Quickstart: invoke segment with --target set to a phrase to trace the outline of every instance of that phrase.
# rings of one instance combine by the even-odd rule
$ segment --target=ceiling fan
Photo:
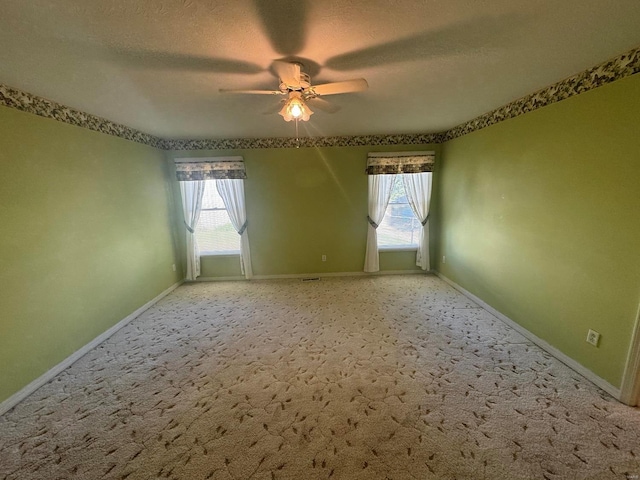
[[[302,63],[294,62],[289,62],[278,60],[273,63],[273,70],[278,75],[280,83],[277,90],[220,89],[220,93],[247,94],[274,95],[286,97],[281,100],[282,108],[279,103],[276,108],[266,113],[274,113],[279,110],[279,114],[287,121],[297,120],[308,121],[313,112],[309,107],[309,105],[332,114],[340,108],[323,99],[322,96],[363,91],[369,87],[366,80],[361,78],[312,86],[310,76],[303,71]]]

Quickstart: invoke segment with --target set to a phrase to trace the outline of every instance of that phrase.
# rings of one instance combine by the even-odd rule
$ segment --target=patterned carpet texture
[[[640,475],[640,411],[621,404],[432,275],[323,278],[316,282],[285,280],[189,284],[182,286],[0,418],[0,479],[218,479],[222,480],[329,479],[633,479]]]

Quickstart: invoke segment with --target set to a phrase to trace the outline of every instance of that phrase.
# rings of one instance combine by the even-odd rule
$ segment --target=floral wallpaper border
[[[444,132],[444,142],[503,121],[526,113],[585,92],[640,72],[640,46],[601,64],[519,99],[473,119]]]
[[[163,149],[163,140],[157,137],[109,120],[87,113],[69,107],[2,84],[0,84],[0,105],[13,108],[47,118],[129,140]]]
[[[250,138],[193,140],[163,139],[91,114],[86,113],[5,85],[0,84],[0,105],[5,106],[59,121],[166,150],[213,150],[236,149],[362,146],[395,145],[438,144],[467,134],[593,89],[640,72],[640,46],[605,62],[466,122],[446,131],[437,133],[316,137],[304,137],[297,140],[293,138]]]
[[[204,140],[164,140],[163,145],[166,150],[211,150],[271,148],[335,147],[356,146],[395,145],[412,145],[441,143],[443,139],[443,134],[437,133],[435,134],[412,134],[341,136],[325,137],[303,137],[298,140],[289,137],[269,138],[208,139]]]

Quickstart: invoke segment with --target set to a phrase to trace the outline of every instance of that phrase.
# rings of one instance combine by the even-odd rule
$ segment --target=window
[[[370,152],[367,156],[368,193],[367,238],[364,268],[365,272],[379,272],[379,250],[416,250],[416,264],[424,270],[430,269],[429,258],[429,210],[433,169],[435,161],[434,152]]]
[[[398,174],[395,177],[391,192],[390,201],[383,219],[377,230],[378,247],[383,249],[406,248],[418,248],[419,234],[422,227],[420,222],[416,217],[408,201],[402,177],[409,174]]]
[[[202,208],[195,234],[201,254],[208,255],[240,254],[240,237],[234,228],[232,224],[222,199],[219,194],[216,187],[216,180],[206,180],[202,203]]]

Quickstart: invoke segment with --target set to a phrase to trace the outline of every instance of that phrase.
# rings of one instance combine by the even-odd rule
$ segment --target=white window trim
[[[224,250],[226,251],[201,251],[200,254],[202,256],[239,256],[241,252],[239,251],[241,250],[228,250],[230,251]]]
[[[398,245],[396,246],[380,246],[379,245],[378,250],[382,252],[389,252],[410,251],[414,251],[414,252],[418,250],[418,245]]]

